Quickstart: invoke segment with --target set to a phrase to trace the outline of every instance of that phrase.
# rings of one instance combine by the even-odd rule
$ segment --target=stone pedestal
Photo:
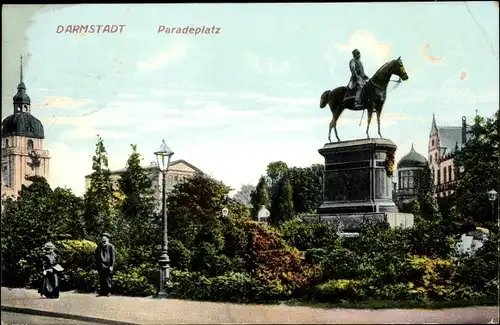
[[[325,159],[324,192],[324,201],[317,211],[318,219],[341,222],[345,231],[357,231],[364,220],[383,220],[389,223],[395,218],[395,214],[400,215],[396,206],[392,199],[392,168],[394,168],[394,155],[397,147],[393,142],[387,139],[363,139],[325,144],[319,152]],[[396,223],[408,224],[413,222],[401,221]],[[407,218],[399,215],[397,219]]]

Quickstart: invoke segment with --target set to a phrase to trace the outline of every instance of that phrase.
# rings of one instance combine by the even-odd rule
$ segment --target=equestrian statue
[[[393,74],[401,78],[397,81],[398,85],[402,80],[405,81],[409,78],[404,67],[401,57],[399,57],[386,63],[370,78],[365,74],[363,66],[361,62],[360,50],[356,49],[352,52],[353,56],[349,64],[351,72],[351,77],[347,87],[345,86],[338,87],[332,90],[327,90],[321,95],[320,108],[324,108],[328,104],[333,116],[329,126],[328,140],[331,142],[331,132],[333,127],[338,142],[339,140],[336,125],[339,118],[344,109],[356,111],[362,111],[367,110],[368,120],[366,134],[369,139],[369,128],[373,112],[377,113],[378,133],[381,138],[382,136],[380,130],[380,117],[386,98],[386,89]]]

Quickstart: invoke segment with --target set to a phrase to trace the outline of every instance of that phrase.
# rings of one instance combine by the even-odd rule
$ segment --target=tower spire
[[[17,92],[15,96],[13,97],[14,113],[28,112],[28,114],[31,110],[30,109],[30,99],[28,95],[26,93],[26,87],[24,83],[23,68],[23,58],[21,54],[20,59],[20,79],[19,83],[17,87]]]
[[[23,58],[21,54],[20,59],[20,82],[23,82]]]

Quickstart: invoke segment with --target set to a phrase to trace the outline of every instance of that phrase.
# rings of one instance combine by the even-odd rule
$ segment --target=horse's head
[[[399,77],[404,81],[408,80],[408,78],[409,78],[403,63],[400,56],[399,58],[393,61],[395,61],[394,64],[393,74],[397,75]]]

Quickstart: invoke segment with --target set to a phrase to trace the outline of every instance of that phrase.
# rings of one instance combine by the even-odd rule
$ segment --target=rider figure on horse
[[[351,90],[356,89],[355,102],[355,109],[362,109],[362,105],[360,102],[361,91],[369,78],[365,73],[361,60],[360,61],[361,56],[360,51],[356,49],[352,51],[353,57],[350,62],[349,65],[352,74],[348,85],[348,89]]]

